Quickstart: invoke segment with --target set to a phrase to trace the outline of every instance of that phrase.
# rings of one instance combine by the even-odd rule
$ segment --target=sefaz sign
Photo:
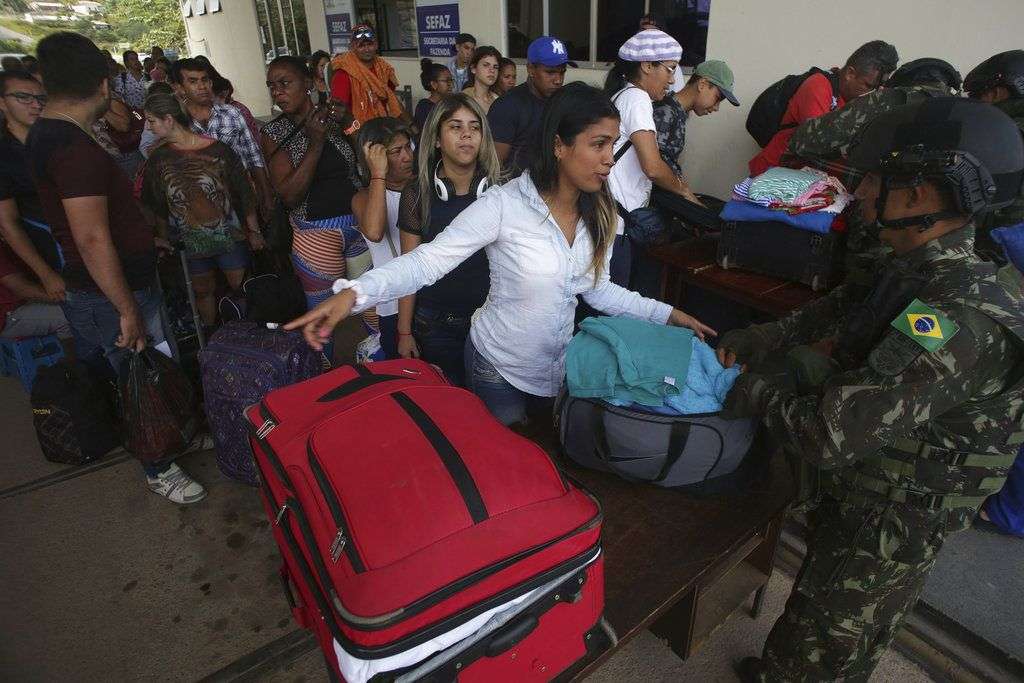
[[[459,8],[457,3],[440,5],[420,6],[416,7],[417,21],[417,28],[419,39],[419,54],[423,57],[451,57],[454,53],[454,44],[455,38],[460,31],[459,18]]]

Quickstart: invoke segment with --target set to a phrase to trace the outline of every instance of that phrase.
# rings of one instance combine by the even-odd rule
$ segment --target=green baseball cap
[[[728,65],[723,61],[717,60],[708,60],[696,66],[694,71],[694,75],[704,78],[713,84],[718,87],[724,97],[735,106],[739,106],[739,102],[732,91],[734,84],[734,76],[732,71]]]

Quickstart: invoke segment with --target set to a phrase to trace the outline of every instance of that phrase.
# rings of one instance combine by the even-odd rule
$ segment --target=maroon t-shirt
[[[66,264],[61,274],[69,290],[99,290],[87,269],[75,242],[62,203],[63,199],[93,196],[107,196],[109,231],[130,289],[137,290],[146,288],[154,283],[156,258],[153,232],[134,201],[132,183],[107,152],[75,124],[56,119],[40,118],[31,128],[26,141],[29,165],[48,222],[56,239],[61,246]]]

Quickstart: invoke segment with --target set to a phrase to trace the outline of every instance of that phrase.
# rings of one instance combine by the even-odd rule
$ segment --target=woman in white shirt
[[[360,171],[366,186],[355,194],[352,200],[352,210],[360,230],[366,237],[374,268],[380,268],[402,252],[398,226],[399,201],[402,190],[412,178],[414,156],[411,141],[413,133],[405,123],[394,117],[379,117],[369,121],[359,129],[357,149]],[[376,304],[377,326],[380,336],[380,343],[385,359],[398,358],[397,341],[398,301],[392,300]],[[373,319],[366,321],[373,327]]]
[[[663,303],[642,297],[608,281],[608,262],[616,225],[616,210],[605,183],[614,164],[612,147],[618,135],[618,111],[600,91],[580,82],[563,87],[548,103],[542,121],[540,154],[531,170],[504,185],[491,188],[432,241],[353,281],[339,280],[333,285],[337,294],[285,327],[302,330],[311,346],[320,349],[339,321],[381,301],[408,294],[438,279],[478,249],[484,248],[490,264],[490,289],[486,302],[475,314],[466,350],[468,384],[502,423],[509,424],[524,420],[529,402],[551,400],[563,382],[565,349],[572,336],[577,294],[602,313],[689,327],[702,338],[715,332],[687,314]]]
[[[674,172],[662,158],[657,142],[654,115],[654,102],[659,101],[669,92],[682,51],[678,41],[658,29],[647,29],[636,34],[620,47],[615,65],[606,78],[604,89],[620,113],[619,138],[614,147],[617,161],[607,183],[612,195],[626,213],[648,206],[653,185],[682,196],[696,203],[700,203],[685,180]],[[631,252],[620,225],[612,265],[612,281],[625,285],[629,279]]]

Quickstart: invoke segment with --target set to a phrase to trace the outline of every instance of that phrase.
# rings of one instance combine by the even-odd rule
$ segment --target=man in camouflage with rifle
[[[847,160],[866,175],[857,190],[864,222],[878,225],[880,237],[894,253],[881,267],[866,298],[846,284],[782,320],[726,333],[718,348],[723,364],[746,363],[752,371],[742,373],[726,400],[725,410],[735,416],[761,416],[775,441],[815,475],[807,554],[784,612],[769,635],[762,657],[742,661],[740,674],[747,681],[866,681],[918,596],[947,535],[968,527],[986,496],[1000,488],[1024,435],[1024,319],[1020,302],[996,281],[995,266],[975,256],[973,216],[1008,204],[1020,193],[1024,175],[1024,141],[1012,120],[989,104],[957,98],[932,98],[879,115],[865,127]],[[766,355],[800,344],[822,360],[798,392],[778,377],[756,372]]]

